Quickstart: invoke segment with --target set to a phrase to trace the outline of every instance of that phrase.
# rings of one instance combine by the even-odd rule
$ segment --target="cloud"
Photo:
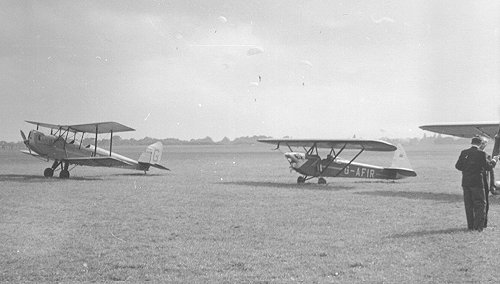
[[[371,15],[371,19],[374,23],[378,24],[383,23],[393,23],[395,22],[394,19],[388,17],[384,17],[376,19],[372,16]]]

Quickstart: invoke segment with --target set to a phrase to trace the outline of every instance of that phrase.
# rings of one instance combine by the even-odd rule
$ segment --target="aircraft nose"
[[[297,161],[294,155],[292,154],[294,153],[285,153],[285,156],[289,163],[291,164],[295,164]]]

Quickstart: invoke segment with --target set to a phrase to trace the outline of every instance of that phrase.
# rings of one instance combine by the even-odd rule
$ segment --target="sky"
[[[124,138],[166,138],[195,139],[210,136],[215,140],[257,135],[302,138],[350,138],[354,136],[366,139],[420,137],[424,134],[417,126],[440,122],[498,121],[500,117],[500,3],[496,1],[316,1],[312,0],[294,1],[269,0],[253,1],[138,1],[134,0],[100,1],[7,1],[0,1],[0,99],[0,140],[21,141],[19,130],[29,131],[32,127],[23,120],[31,120],[55,124],[78,124],[105,121],[115,121],[134,128],[135,132],[118,134]]]

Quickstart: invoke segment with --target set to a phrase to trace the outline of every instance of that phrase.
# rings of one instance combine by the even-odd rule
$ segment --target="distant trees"
[[[188,141],[175,138],[170,138],[158,139],[150,137],[146,137],[138,140],[134,138],[124,139],[118,135],[113,135],[113,145],[149,145],[159,141],[166,145],[243,145],[256,144],[258,139],[272,138],[268,136],[259,135],[239,137],[232,140],[226,137],[219,141],[214,141],[211,137],[207,137],[198,139],[191,139]],[[404,145],[418,145],[441,144],[461,144],[466,143],[469,139],[450,137],[452,136],[443,136],[439,134],[436,134],[429,136],[424,133],[423,138],[391,138],[383,137],[378,139],[395,144],[400,143]],[[0,141],[0,150],[11,150],[24,149],[25,147],[24,142],[12,142]],[[97,141],[100,147],[107,147],[110,141],[108,137]],[[83,145],[94,144],[95,139],[91,137],[88,137],[83,140]]]
[[[3,150],[8,150],[21,149],[25,147],[24,143],[22,142],[12,142],[0,141],[0,149]]]

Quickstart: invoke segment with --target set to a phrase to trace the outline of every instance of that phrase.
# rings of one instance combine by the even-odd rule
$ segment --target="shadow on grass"
[[[157,176],[164,176],[161,174],[145,174],[142,172],[137,172],[135,173],[125,173],[113,174],[110,176],[142,176],[146,177]]]
[[[0,182],[22,182],[26,183],[45,182],[55,182],[66,181],[70,180],[89,181],[102,180],[101,178],[91,177],[71,177],[68,179],[61,179],[57,177],[48,178],[38,175],[31,175],[9,174],[3,174],[5,175],[0,175]]]
[[[356,188],[353,186],[342,186],[330,184],[324,185],[320,185],[312,183],[297,184],[289,183],[262,182],[254,181],[235,181],[233,182],[220,182],[217,184],[234,185],[246,186],[257,187],[270,187],[279,188],[300,189],[323,190],[346,190]]]
[[[404,238],[421,237],[433,235],[451,234],[455,233],[464,232],[468,232],[467,228],[447,228],[449,229],[432,230],[420,231],[408,232],[399,234],[395,234],[390,236],[387,237],[389,238]]]
[[[374,183],[391,184],[396,184],[398,183],[394,180],[361,180],[359,181],[354,181],[354,183],[370,184]]]
[[[411,199],[418,200],[431,200],[445,202],[453,203],[458,202],[463,202],[463,198],[461,194],[434,193],[429,192],[403,191],[366,191],[362,192],[355,192],[354,194],[364,195],[371,196],[394,197]]]

